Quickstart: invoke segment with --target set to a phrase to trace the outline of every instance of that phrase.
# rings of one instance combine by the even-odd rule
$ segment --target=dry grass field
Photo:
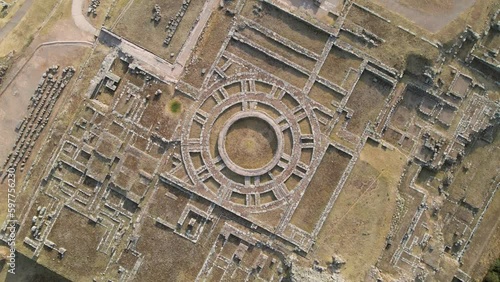
[[[413,116],[416,116],[418,113],[418,107],[422,101],[424,97],[425,93],[417,89],[411,88],[407,88],[403,94],[403,98],[397,107],[391,119],[391,124],[399,129],[403,131],[407,131],[411,122]]]
[[[344,97],[343,95],[328,87],[319,82],[315,82],[312,87],[308,95],[310,98],[326,107],[332,110],[336,110],[337,107],[332,104],[335,103],[340,103]]]
[[[498,177],[500,165],[500,160],[490,157],[500,155],[500,134],[497,130],[495,141],[491,144],[486,144],[478,140],[465,159],[463,163],[470,163],[471,168],[467,170],[462,166],[458,168],[454,181],[449,189],[451,194],[464,193],[465,201],[474,207],[482,207],[493,191],[498,184]],[[485,274],[491,262],[499,256],[500,250],[499,238],[500,222],[498,215],[500,212],[500,194],[497,187],[497,191],[475,235],[469,248],[465,253],[463,260],[463,269],[476,277],[480,277]],[[483,160],[490,160],[486,162]]]
[[[59,1],[56,0],[48,0],[44,1],[35,1],[21,21],[0,43],[0,58],[5,56],[14,50],[19,53],[33,41],[35,35],[43,25],[45,21]]]
[[[360,135],[369,121],[374,124],[380,112],[384,108],[385,102],[388,97],[392,89],[391,85],[379,79],[377,80],[376,76],[369,72],[365,71],[361,76],[347,102],[346,106],[355,111],[347,126],[347,129],[354,134]]]
[[[117,24],[120,19],[120,16],[123,15],[131,1],[132,0],[112,0],[113,4],[109,7],[109,14],[106,10],[107,15],[103,24],[106,28],[111,29]],[[95,19],[93,23],[97,23],[97,19],[96,21]],[[101,13],[105,12],[101,10]],[[105,0],[103,1],[107,1],[109,0]],[[103,2],[102,0],[101,3]]]
[[[360,157],[339,196],[336,201],[334,206],[318,236],[315,247],[312,252],[312,257],[317,259],[323,264],[331,261],[332,255],[339,255],[347,261],[345,267],[341,272],[344,278],[350,281],[358,281],[363,280],[371,265],[375,264],[385,244],[385,238],[389,230],[392,216],[395,210],[396,193],[399,179],[406,161],[403,155],[396,151],[384,149],[376,143],[368,141],[361,153]]]
[[[243,15],[253,20],[267,28],[278,33],[288,39],[320,55],[328,38],[328,34],[270,5],[265,3],[261,3],[255,0],[251,0],[247,1],[242,11]],[[252,11],[255,5],[262,5],[263,10],[259,15],[255,15]]]
[[[159,127],[158,132],[167,138],[170,138],[173,134],[177,125],[185,115],[185,109],[188,109],[193,101],[190,98],[178,91],[173,91],[171,85],[161,84],[151,85],[147,86],[144,92],[144,96],[149,95],[152,97],[149,102],[140,123],[145,127],[152,128]],[[154,94],[158,88],[164,92],[159,97],[155,97]],[[172,103],[175,103],[174,107],[174,111],[172,111]]]
[[[475,277],[483,277],[486,273],[492,262],[500,256],[500,219],[498,215],[500,214],[500,193],[497,191],[496,195],[491,203],[489,208],[486,212],[482,222],[477,231],[468,249],[463,258],[463,269]]]
[[[314,68],[316,62],[315,60],[295,51],[289,47],[280,43],[269,37],[268,37],[256,30],[251,28],[246,28],[238,32],[246,37],[252,41],[265,48],[305,68],[310,71]]]
[[[323,65],[319,74],[324,78],[329,80],[337,85],[341,86],[342,82],[344,78],[349,72],[351,68],[355,69],[359,69],[362,59],[357,57],[356,56],[337,47],[333,46],[326,60]]]
[[[265,166],[275,155],[277,147],[277,141],[276,134],[273,130],[272,127],[262,120],[254,118],[246,118],[235,122],[229,129],[226,138],[225,144],[228,156],[233,162],[243,168],[254,169]]]
[[[138,273],[139,277],[145,281],[161,281],[167,277],[173,281],[194,281],[211,247],[211,244],[195,244],[175,234],[169,230],[165,230],[155,225],[154,221],[148,217],[144,219],[142,234],[144,234],[138,243],[137,250],[148,254],[145,258],[143,264]],[[218,232],[213,232],[210,239],[214,240]],[[211,229],[209,227],[204,230]],[[221,227],[218,226],[216,230]]]
[[[116,90],[102,86],[95,97],[87,98],[89,86],[104,67],[103,60],[113,50],[99,43],[37,48],[46,41],[94,41],[94,36],[79,29],[71,15],[72,0],[35,1],[23,20],[0,44],[0,59],[15,49],[11,74],[24,67],[0,100],[0,136],[14,141],[13,124],[21,118],[42,74],[50,65],[75,66],[77,72],[56,105],[31,155],[22,165],[27,170],[18,174],[17,184],[26,188],[18,197],[18,215],[25,220],[17,235],[18,251],[30,254],[39,249],[21,241],[26,237],[38,240],[31,232],[31,221],[45,220],[43,237],[68,250],[62,260],[56,250],[42,246],[37,266],[29,266],[22,279],[37,282],[46,271],[50,281],[64,280],[39,267],[45,267],[72,280],[203,281],[207,278],[225,281],[288,281],[289,263],[306,267],[310,275],[300,281],[314,281],[316,275],[332,276],[329,265],[336,254],[347,262],[339,270],[344,281],[371,281],[368,277],[374,266],[382,272],[385,280],[414,280],[417,271],[429,271],[428,280],[449,281],[459,267],[478,281],[500,252],[500,194],[498,190],[500,142],[498,131],[492,145],[481,139],[465,145],[454,142],[466,140],[454,130],[474,126],[480,129],[497,110],[492,98],[499,96],[496,85],[463,61],[472,46],[469,41],[456,57],[424,40],[420,36],[449,45],[467,23],[484,38],[478,39],[492,49],[499,37],[481,33],[490,12],[500,6],[495,0],[357,0],[346,4],[344,28],[337,39],[315,27],[321,19],[302,20],[262,0],[213,1],[214,12],[202,13],[206,0],[192,0],[169,46],[163,45],[168,21],[180,10],[183,0],[102,0],[96,17],[86,16],[98,30],[101,25],[173,64],[195,24],[205,30],[186,46],[195,46],[172,70],[163,69],[161,76],[176,82],[161,82],[141,71],[129,71],[141,58],[141,54],[130,58],[121,51],[109,71],[121,78]],[[218,156],[219,134],[226,123],[237,111],[263,111],[272,118],[269,122],[247,117],[232,124],[224,141],[228,157],[241,168],[256,169],[267,164],[278,151],[273,122],[280,126],[284,139],[280,163],[257,177],[245,177]],[[442,94],[459,75],[468,76],[458,87],[469,95],[451,101]],[[439,64],[444,61],[442,73],[437,72],[436,85],[422,82],[424,67]],[[275,0],[296,7],[291,13],[313,16],[302,9],[322,9],[301,0]],[[453,153],[466,149],[465,158],[439,168],[443,151]],[[456,260],[458,237],[469,240],[462,261]],[[253,90],[269,95],[257,103],[240,102],[241,92],[254,101]],[[409,86],[403,93],[403,86],[413,84],[436,90],[436,96],[421,93]],[[158,24],[150,20],[155,3],[161,5],[162,19]],[[430,160],[426,165],[410,154],[424,152]],[[454,176],[450,185],[441,186],[450,167]],[[321,10],[327,23],[334,24],[337,16]],[[339,0],[326,0],[321,7],[338,8]],[[37,215],[38,206],[49,207],[46,219]],[[442,17],[421,25],[420,20],[437,14]],[[9,153],[10,143],[0,149],[0,158]],[[493,191],[497,192],[483,216],[485,205]],[[234,15],[227,8],[242,8],[241,15]],[[287,107],[286,121],[280,118],[281,107]],[[5,185],[0,183],[0,198],[6,198]],[[6,214],[5,200],[0,205],[0,218]],[[412,18],[404,13],[404,8],[416,11]],[[435,125],[433,113],[445,118]],[[205,102],[201,99],[208,93],[216,93]],[[84,16],[90,0],[83,0]],[[432,118],[421,117],[426,109]],[[312,248],[299,256],[298,250]],[[273,97],[280,102],[266,104]],[[325,209],[332,199],[333,209]],[[358,4],[376,11],[370,13]],[[403,244],[414,242],[407,250]],[[54,210],[62,210],[56,219]],[[235,81],[233,75],[244,74]]]
[[[196,87],[200,87],[203,81],[204,77],[201,73],[201,69],[207,69],[212,65],[213,61],[220,49],[229,31],[231,24],[230,18],[223,13],[215,11],[211,16],[204,31],[197,44],[193,53],[191,62],[185,70],[183,80],[191,84]]]
[[[0,29],[4,27],[14,16],[16,13],[26,1],[27,0],[20,0],[16,1],[6,1],[8,2],[12,2],[12,4],[6,9],[2,11],[0,11]]]
[[[291,223],[307,232],[312,232],[314,228],[342,176],[350,160],[350,156],[336,149],[335,147],[329,146],[314,176],[305,191],[292,217]]]
[[[112,20],[108,14],[116,5],[119,1],[111,0],[100,0],[100,4],[96,11],[96,15],[90,14],[88,12],[88,7],[92,0],[83,0],[82,13],[86,18],[94,27],[99,28],[104,24]]]
[[[64,208],[53,227],[49,236],[50,241],[57,242],[58,246],[66,248],[67,252],[64,259],[58,263],[54,263],[53,259],[57,259],[57,252],[44,251],[38,261],[41,265],[50,265],[51,269],[70,279],[81,279],[90,280],[98,273],[103,272],[106,267],[107,261],[107,255],[96,250],[102,237],[105,235],[105,228],[98,225],[91,225],[88,219],[67,208]]]
[[[414,54],[422,56],[433,62],[437,59],[439,52],[437,48],[422,40],[419,36],[413,35],[401,29],[393,22],[389,23],[378,17],[354,5],[350,10],[348,15],[347,20],[352,22],[375,34],[384,40],[376,47],[367,45],[352,35],[342,32],[340,38],[361,49],[365,52],[377,58],[390,66],[400,70],[405,69],[408,56]],[[397,19],[397,15],[389,14],[388,19],[390,20]],[[412,25],[402,25],[407,27]]]
[[[134,1],[130,7],[119,21],[113,31],[134,43],[154,53],[167,61],[174,62],[175,58],[179,52],[188,36],[190,31],[202,9],[205,1],[200,0],[192,0],[175,33],[169,45],[165,46],[163,42],[167,36],[166,27],[170,18],[174,18],[181,7],[183,1],[167,1],[161,2],[150,0],[145,1]],[[152,10],[155,4],[160,4],[162,15],[161,21],[157,24],[151,20]],[[170,53],[174,53],[174,57],[170,57]]]
[[[257,67],[278,77],[286,81],[288,81],[293,85],[299,88],[304,87],[307,81],[307,76],[301,72],[286,64],[273,58],[262,52],[248,45],[235,40],[231,40],[226,50],[248,62],[250,62]]]
[[[480,140],[476,142],[460,167],[456,171],[454,181],[448,189],[450,196],[456,199],[464,198],[465,201],[474,207],[481,208],[485,203],[491,192],[495,187],[495,183],[498,183],[498,176],[500,165],[500,159],[490,158],[492,156],[498,156],[500,153],[500,140],[498,131],[494,144],[489,144]],[[467,165],[471,165],[469,169],[463,167]],[[487,163],[483,160],[490,160]]]

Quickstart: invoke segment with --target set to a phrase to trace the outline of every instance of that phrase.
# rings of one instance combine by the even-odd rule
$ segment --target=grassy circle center
[[[246,169],[255,169],[263,167],[273,159],[277,149],[277,137],[272,126],[262,119],[255,117],[247,117],[239,120],[230,126],[225,141],[225,148],[230,159],[237,165]]]

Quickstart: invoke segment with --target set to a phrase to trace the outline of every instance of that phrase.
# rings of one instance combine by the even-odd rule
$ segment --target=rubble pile
[[[3,77],[4,77],[7,71],[8,67],[3,65],[0,65],[0,85],[1,85],[3,81]]]
[[[151,20],[155,22],[155,23],[159,23],[162,17],[161,12],[161,7],[157,4],[156,3],[153,9],[153,14],[151,18]]]
[[[181,21],[184,16],[191,1],[192,0],[183,0],[182,6],[175,16],[175,17],[171,18],[168,23],[166,28],[167,32],[167,36],[165,40],[164,41],[164,45],[167,46],[169,45]]]
[[[23,171],[26,163],[32,151],[36,141],[47,124],[51,113],[56,103],[62,92],[76,71],[73,67],[65,67],[59,77],[58,72],[60,67],[56,65],[49,68],[43,75],[34,94],[31,98],[31,103],[28,107],[28,115],[15,127],[19,134],[13,149],[7,158],[3,166],[4,169],[20,167],[20,171]]]
[[[91,15],[96,16],[97,14],[97,9],[100,4],[100,0],[91,0],[91,3],[90,1],[89,6],[87,11],[87,15]]]

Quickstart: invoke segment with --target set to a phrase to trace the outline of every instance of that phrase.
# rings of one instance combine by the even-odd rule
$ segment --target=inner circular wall
[[[283,148],[283,137],[278,126],[272,119],[262,112],[252,111],[245,111],[233,115],[224,125],[219,135],[218,142],[218,148],[220,156],[228,168],[235,172],[244,176],[255,176],[264,174],[275,166],[279,161]],[[239,137],[238,132],[242,134]],[[247,136],[243,136],[244,132]]]

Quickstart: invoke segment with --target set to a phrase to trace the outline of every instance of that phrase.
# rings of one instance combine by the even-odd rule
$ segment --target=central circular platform
[[[242,118],[233,123],[229,128],[225,140],[225,146],[227,154],[232,161],[239,166],[245,169],[257,169],[263,167],[272,160],[275,155],[277,147],[277,139],[276,134],[271,125],[262,119],[254,117],[249,117],[245,118]]]
[[[235,172],[244,176],[255,176],[264,174],[276,165],[279,161],[282,151],[283,143],[283,139],[278,126],[272,119],[262,112],[252,111],[244,111],[236,114],[227,120],[219,134],[218,145],[219,154],[228,168]]]

